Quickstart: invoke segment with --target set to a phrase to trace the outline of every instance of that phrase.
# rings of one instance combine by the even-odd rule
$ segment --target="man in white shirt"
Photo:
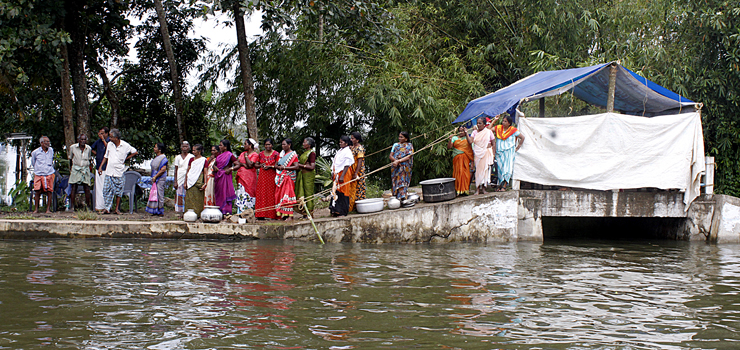
[[[190,153],[190,146],[188,141],[183,141],[181,145],[181,154],[175,157],[174,165],[175,169],[175,182],[174,186],[176,190],[176,194],[175,213],[184,213],[184,204],[186,189],[185,183],[187,175],[187,171],[190,160],[195,156]]]
[[[50,213],[51,204],[50,195],[54,189],[55,171],[53,167],[53,160],[54,152],[52,147],[50,147],[50,141],[48,137],[42,136],[39,140],[41,146],[33,151],[31,155],[31,164],[34,169],[35,208],[33,214],[38,213],[38,209],[40,198],[42,193],[46,195],[47,201],[47,206],[46,213]]]
[[[111,129],[109,134],[110,140],[107,146],[104,159],[97,169],[99,174],[103,173],[103,167],[107,165],[105,172],[104,197],[105,207],[103,214],[109,214],[113,203],[114,196],[116,200],[115,214],[120,214],[120,201],[123,194],[123,187],[124,183],[123,174],[126,168],[124,163],[128,160],[138,155],[138,151],[125,141],[120,139],[122,133],[117,129]]]

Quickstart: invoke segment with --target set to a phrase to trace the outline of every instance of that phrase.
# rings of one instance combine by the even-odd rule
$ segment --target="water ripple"
[[[635,244],[607,242],[484,245],[466,244],[434,245],[318,245],[303,243],[261,242],[54,240],[37,242],[0,241],[0,314],[6,316],[0,327],[0,350],[46,347],[100,349],[187,349],[216,348],[319,349],[389,348],[610,349],[732,349],[740,339],[740,254],[737,247],[668,242]]]

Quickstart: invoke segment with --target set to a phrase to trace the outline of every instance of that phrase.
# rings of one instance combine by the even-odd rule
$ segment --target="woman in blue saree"
[[[398,140],[399,142],[394,144],[389,157],[392,162],[392,193],[397,199],[402,200],[407,199],[407,189],[409,186],[412,173],[414,147],[410,142],[410,136],[408,132],[403,131],[399,133]]]
[[[512,124],[512,117],[506,114],[500,124],[495,126],[494,131],[496,142],[496,160],[498,180],[497,183],[497,191],[505,191],[511,179],[513,173],[513,169],[516,151],[518,151],[524,141],[524,136]],[[494,121],[494,123],[502,117],[499,114]]]
[[[151,186],[149,200],[145,210],[152,215],[156,215],[163,216],[164,212],[163,208],[164,206],[165,183],[167,171],[168,161],[164,153],[166,149],[164,143],[156,143],[154,149],[155,157],[151,162]]]

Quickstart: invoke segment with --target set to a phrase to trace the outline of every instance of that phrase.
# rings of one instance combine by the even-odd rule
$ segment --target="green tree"
[[[59,1],[47,0],[17,0],[0,2],[0,107],[0,132],[26,132],[33,135],[47,134],[53,141],[53,146],[59,150],[64,142],[64,131],[60,105],[60,85],[63,72],[61,48],[70,41],[69,35],[57,27],[63,10]]]
[[[488,66],[484,55],[473,52],[473,48],[427,18],[430,13],[443,13],[427,4],[422,6],[402,5],[393,10],[393,14],[401,36],[397,42],[385,46],[368,67],[369,73],[363,88],[360,101],[370,129],[366,147],[371,150],[380,150],[396,142],[400,131],[409,131],[412,137],[421,136],[412,142],[417,150],[437,139],[453,129],[451,123],[463,109],[469,100],[484,93],[483,75],[470,67]],[[414,157],[413,182],[433,177],[448,177],[451,172],[451,163],[446,155],[446,144],[442,143]],[[366,160],[371,169],[389,163],[388,155],[391,151],[387,150]],[[386,172],[379,177],[387,184],[391,181]]]
[[[173,103],[171,70],[165,50],[158,16],[150,3],[145,3],[135,8],[135,14],[143,18],[143,22],[136,28],[139,38],[135,45],[137,52],[138,63],[125,63],[121,68],[122,73],[111,87],[120,97],[120,115],[119,126],[124,132],[124,138],[136,145],[144,159],[152,157],[151,148],[154,142],[163,142],[170,147],[179,146],[182,134],[178,128],[177,109]],[[178,83],[185,86],[185,77],[189,72],[188,68],[195,67],[205,49],[205,42],[203,38],[192,38],[187,35],[193,29],[193,21],[200,14],[200,9],[186,4],[169,8],[167,14],[172,52],[178,65]],[[182,92],[181,121],[182,132],[188,135],[188,140],[192,143],[209,143],[208,130],[211,124],[207,119],[211,106],[211,98],[209,92]],[[100,104],[104,108],[110,108],[110,104]]]

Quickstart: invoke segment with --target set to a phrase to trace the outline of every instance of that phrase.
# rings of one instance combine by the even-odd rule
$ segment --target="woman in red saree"
[[[256,164],[259,160],[258,145],[255,140],[249,138],[244,143],[244,150],[238,158],[238,162],[237,179],[238,187],[236,191],[237,198],[236,203],[239,212],[254,208],[257,188],[257,169]]]
[[[296,202],[295,188],[296,170],[298,170],[298,157],[296,152],[291,149],[292,145],[292,140],[287,138],[282,141],[282,150],[280,158],[275,167],[277,169],[275,180],[276,189],[275,194],[275,200],[277,204],[276,212],[277,216],[286,219],[293,217],[294,209]]]
[[[273,141],[267,138],[264,142],[264,151],[260,152],[259,155],[257,166],[261,167],[258,177],[257,184],[255,211],[255,217],[259,219],[277,219],[276,211],[274,207],[276,203],[275,200],[275,191],[276,187],[275,180],[276,173],[275,166],[279,158],[279,153],[273,150]]]
[[[474,158],[474,154],[471,145],[471,138],[468,136],[466,128],[461,125],[458,129],[457,135],[452,136],[448,143],[448,149],[453,149],[453,176],[455,179],[455,187],[458,195],[469,194],[471,178],[470,167],[470,163]]]

